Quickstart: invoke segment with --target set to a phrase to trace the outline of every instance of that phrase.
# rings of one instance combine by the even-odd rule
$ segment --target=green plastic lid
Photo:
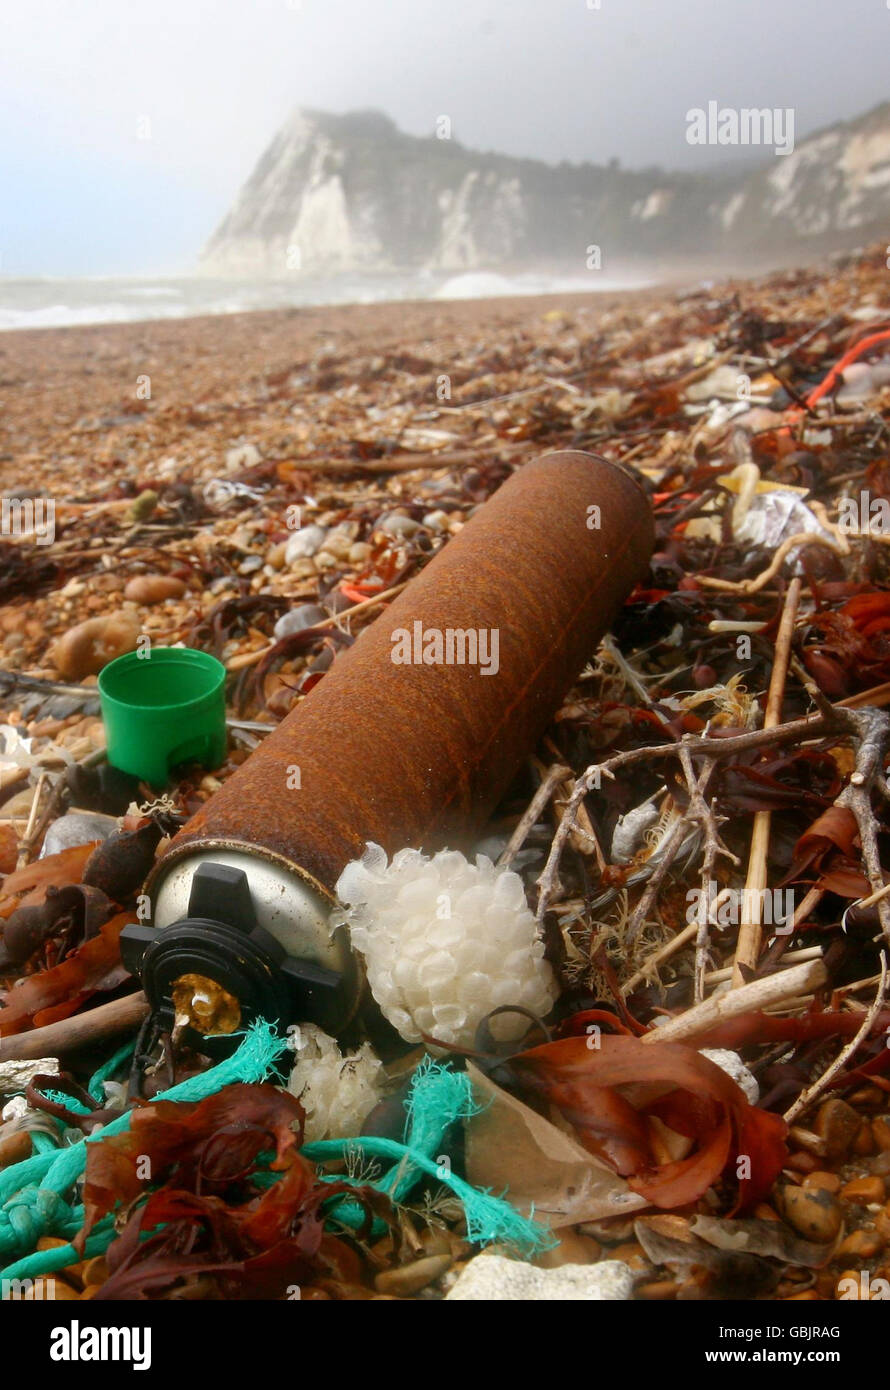
[[[98,685],[110,764],[159,788],[168,782],[170,768],[181,762],[195,760],[212,769],[223,763],[227,752],[225,693],[226,668],[214,656],[189,648],[163,647],[129,653],[110,662],[99,674]]]

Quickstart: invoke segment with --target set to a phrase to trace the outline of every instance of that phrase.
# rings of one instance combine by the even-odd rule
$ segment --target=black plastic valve
[[[309,961],[288,956],[282,944],[258,924],[247,875],[242,869],[212,862],[199,864],[192,879],[187,916],[162,929],[139,923],[127,924],[120,936],[121,957],[126,968],[141,979],[153,1016],[163,1032],[171,1030],[174,1022],[173,986],[183,975],[196,974],[213,981],[239,1001],[242,1028],[260,1016],[284,1031],[289,1021],[312,1022],[331,1032],[336,1032],[349,1012],[348,986],[343,974]],[[234,1040],[228,1034],[203,1035],[190,1028],[192,1045],[213,1056],[230,1050]]]

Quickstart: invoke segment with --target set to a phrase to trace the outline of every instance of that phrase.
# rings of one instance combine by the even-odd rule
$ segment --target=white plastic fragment
[[[471,1259],[446,1295],[446,1301],[626,1301],[632,1299],[633,1275],[629,1266],[621,1261],[609,1260],[587,1265],[567,1264],[553,1269],[539,1268],[530,1264],[493,1254],[483,1253]]]
[[[760,1093],[757,1080],[736,1052],[726,1049],[700,1049],[700,1054],[707,1058],[720,1068],[735,1081],[752,1105],[757,1105]]]
[[[473,865],[458,851],[441,851],[431,857],[408,848],[396,853],[390,865],[381,846],[369,844],[362,858],[346,866],[335,888],[345,910],[332,914],[332,927],[347,924],[353,945],[364,956],[370,988],[383,1013],[406,1041],[421,1042],[424,1033],[451,1045],[472,1045],[481,1018],[499,1006],[518,1005],[539,1016],[547,1015],[556,999],[556,984],[518,873],[497,867],[482,853]],[[522,1035],[529,1023],[523,1016],[505,1013],[491,1021],[492,1036],[508,1040]]]
[[[762,547],[775,548],[788,537],[799,533],[818,534],[830,539],[830,534],[796,492],[778,490],[759,494],[752,502],[741,523],[735,529],[735,539]]]
[[[301,1101],[306,1113],[305,1126],[305,1141],[351,1137],[359,1133],[367,1117],[381,1099],[382,1064],[367,1041],[354,1053],[342,1054],[336,1040],[314,1024],[303,1024],[290,1030],[291,1044],[297,1054],[287,1088]]]

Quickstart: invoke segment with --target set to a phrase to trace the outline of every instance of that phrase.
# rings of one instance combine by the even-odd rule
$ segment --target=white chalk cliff
[[[379,111],[341,115],[299,110],[276,135],[203,252],[200,268],[212,274],[280,277],[294,271],[405,270],[459,271],[585,266],[588,246],[595,243],[610,257],[773,255],[849,248],[886,233],[890,211],[890,106],[889,102],[859,118],[799,140],[792,153],[780,156],[764,148],[759,166],[742,174],[627,171],[616,165],[557,165],[467,150],[455,140],[408,136]]]

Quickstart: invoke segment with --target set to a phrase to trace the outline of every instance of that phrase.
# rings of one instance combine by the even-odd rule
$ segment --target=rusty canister
[[[646,566],[654,542],[651,509],[641,484],[630,472],[591,453],[557,452],[524,466],[499,488],[379,617],[335,661],[329,672],[174,838],[147,885],[154,931],[195,919],[216,921],[228,902],[229,917],[251,912],[267,953],[280,949],[298,989],[294,961],[338,980],[326,1026],[349,1014],[356,984],[347,946],[326,929],[335,884],[344,866],[374,840],[390,854],[408,846],[426,850],[468,847],[540,736]]]

